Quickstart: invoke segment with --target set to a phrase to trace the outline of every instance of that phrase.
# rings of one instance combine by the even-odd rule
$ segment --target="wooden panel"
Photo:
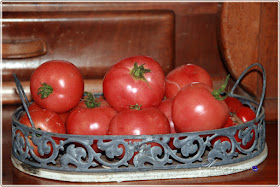
[[[259,42],[260,16],[261,3],[224,3],[221,11],[220,30],[220,44],[221,50],[225,59],[225,64],[231,74],[235,79],[239,77],[242,72],[252,63],[258,62]],[[257,77],[257,73],[251,73],[240,83],[246,87],[249,92],[256,95]]]
[[[253,63],[258,62],[265,68],[266,74],[266,82],[267,86],[266,89],[264,105],[266,113],[266,120],[271,121],[276,121],[278,118],[277,114],[278,108],[278,73],[278,51],[277,47],[278,43],[277,38],[277,17],[278,13],[277,8],[277,3],[224,3],[220,15],[220,29],[219,42],[226,66],[234,78],[237,78],[243,71],[246,67]],[[241,84],[247,91],[258,99],[260,99],[262,88],[262,74],[258,71],[252,70],[253,72],[247,75],[241,83]]]
[[[152,57],[160,63],[164,71],[167,72],[173,68],[174,38],[174,15],[172,11],[133,11],[77,12],[3,12],[3,40],[41,39],[46,42],[48,52],[46,55],[35,58],[20,59],[12,60],[3,60],[3,81],[12,80],[12,74],[16,73],[21,80],[29,80],[32,71],[43,62],[54,59],[60,59],[67,60],[75,64],[79,68],[86,79],[95,78],[102,78],[111,65],[126,57],[137,55],[144,55]]]
[[[71,2],[64,3],[60,2],[31,3],[11,2],[11,3],[5,2],[3,5],[3,12],[19,12],[23,11],[28,12],[36,12],[40,11],[45,12],[50,12],[64,11],[68,12],[79,11],[113,11],[164,10],[166,9],[171,10],[175,13],[175,50],[174,48],[175,56],[175,67],[185,63],[190,62],[201,65],[213,76],[223,77],[227,73],[221,60],[217,46],[216,27],[216,15],[218,8],[218,3],[214,2],[207,3],[205,2],[140,2]]]
[[[278,94],[278,89],[279,83],[278,76],[278,42],[277,38],[278,34],[278,24],[277,17],[278,13],[277,8],[277,3],[262,3],[261,10],[261,17],[260,24],[261,22],[260,39],[260,47],[259,58],[263,65],[266,71],[267,88],[266,91],[266,99],[263,106],[267,109],[266,114],[266,120],[278,120],[278,105],[279,101]],[[260,84],[258,84],[257,91],[257,96],[260,97],[262,89]]]
[[[261,18],[260,22],[261,26],[260,31],[260,44],[259,61],[261,62],[265,69],[267,73],[266,75],[268,88],[266,90],[266,97],[269,98],[274,98],[274,99],[278,97],[277,89],[278,87],[278,76],[277,78],[278,70],[278,42],[277,38],[278,34],[278,23],[277,17],[278,13],[277,8],[277,3],[262,3],[261,10]],[[257,94],[259,97],[261,94],[261,87],[258,87]]]

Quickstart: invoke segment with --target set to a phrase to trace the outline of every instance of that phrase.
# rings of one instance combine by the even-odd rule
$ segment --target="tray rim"
[[[116,172],[82,172],[60,171],[46,169],[42,168],[38,168],[27,164],[21,161],[16,158],[11,153],[11,161],[15,168],[24,173],[34,176],[47,179],[70,182],[118,182],[129,181],[152,180],[167,179],[190,178],[207,177],[227,175],[241,172],[243,171],[252,169],[253,166],[257,166],[263,162],[266,158],[268,154],[268,147],[266,143],[265,144],[264,150],[257,156],[247,160],[240,162],[219,166],[194,168],[180,169],[157,170],[143,171]]]

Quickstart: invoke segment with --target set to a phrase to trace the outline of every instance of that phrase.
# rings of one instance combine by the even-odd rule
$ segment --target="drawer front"
[[[150,56],[160,63],[165,73],[169,72],[173,68],[174,44],[174,15],[172,11],[166,10],[149,10],[145,11],[117,11],[75,12],[3,12],[3,59],[2,63],[3,71],[3,81],[12,81],[12,74],[16,73],[21,81],[28,81],[34,69],[44,62],[50,60],[56,59],[69,61],[73,63],[79,68],[85,79],[102,79],[109,68],[118,61],[129,56],[140,55]]]

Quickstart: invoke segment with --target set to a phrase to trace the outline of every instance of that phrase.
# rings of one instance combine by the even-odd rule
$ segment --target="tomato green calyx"
[[[89,108],[95,108],[100,106],[101,104],[99,100],[95,98],[93,94],[89,92],[84,92],[84,95],[87,96],[83,99],[88,109]]]
[[[212,91],[212,95],[213,95],[215,99],[219,100],[223,100],[227,98],[228,96],[228,94],[225,90],[227,86],[230,75],[228,75],[225,80],[223,84],[221,85],[219,89],[216,89]]]
[[[141,106],[143,105],[139,105],[137,104],[135,105],[130,105],[130,107],[128,108],[135,110],[141,110]]]
[[[151,72],[151,70],[150,69],[146,69],[144,68],[144,64],[143,64],[139,66],[138,65],[136,61],[134,64],[134,67],[131,71],[131,75],[136,79],[140,79],[145,81],[146,83],[147,81],[144,75],[146,73]]]
[[[31,139],[32,135],[31,131],[30,133],[29,131],[28,138]],[[41,135],[40,134],[36,134],[37,137],[41,137]],[[37,128],[37,130],[41,130],[41,128]]]
[[[53,88],[49,85],[45,83],[41,84],[42,87],[39,88],[37,94],[40,95],[41,93],[41,99],[47,98],[53,91]]]

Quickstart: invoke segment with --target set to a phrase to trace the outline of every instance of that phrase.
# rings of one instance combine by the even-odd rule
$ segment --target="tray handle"
[[[254,63],[247,67],[239,77],[235,83],[231,91],[230,90],[230,94],[233,94],[234,91],[241,80],[248,71],[249,70],[253,67],[255,66],[259,66],[261,68],[263,77],[263,84],[261,98],[259,104],[259,106],[257,110],[256,116],[258,116],[261,110],[261,106],[262,107],[265,95],[266,83],[266,74],[264,69],[262,65],[258,63]]]
[[[17,74],[13,74],[14,81],[15,81],[18,92],[20,97],[23,104],[23,106],[26,112],[32,127],[33,128],[35,129],[35,126],[33,121],[30,115],[30,113],[28,109],[28,108],[30,105],[30,104],[25,93],[23,88],[19,80],[16,75]]]

